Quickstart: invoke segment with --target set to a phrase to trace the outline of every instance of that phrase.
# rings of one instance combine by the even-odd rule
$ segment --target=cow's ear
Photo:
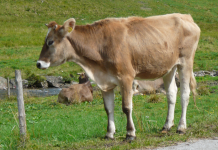
[[[76,22],[74,18],[72,18],[68,19],[68,20],[64,22],[64,24],[60,30],[61,33],[63,37],[67,35],[67,34],[72,32],[74,30]]]

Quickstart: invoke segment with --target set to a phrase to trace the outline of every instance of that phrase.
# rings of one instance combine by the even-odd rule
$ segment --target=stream
[[[59,93],[62,89],[60,88],[41,88],[39,89],[23,89],[23,91],[24,95],[38,97],[43,97],[55,95],[58,95]],[[7,90],[0,90],[0,99],[3,99],[7,98]],[[16,92],[18,90],[14,89],[10,89],[10,94],[11,96],[15,96],[17,95]]]

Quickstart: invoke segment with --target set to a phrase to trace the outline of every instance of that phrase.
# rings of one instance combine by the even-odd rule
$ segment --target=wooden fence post
[[[7,88],[8,86],[7,90],[8,98],[10,98],[10,89],[9,76],[7,79]]]
[[[24,105],[23,94],[23,88],[21,74],[20,70],[15,70],[15,80],[16,82],[17,96],[18,111],[19,125],[20,131],[20,135],[21,139],[25,139],[26,135],[26,121],[25,116],[26,118]]]

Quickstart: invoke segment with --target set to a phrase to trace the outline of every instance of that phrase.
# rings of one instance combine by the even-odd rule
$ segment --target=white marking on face
[[[41,64],[41,68],[39,69],[46,69],[50,66],[50,62],[46,63],[48,62],[42,61],[38,61],[36,62]]]
[[[47,31],[46,40],[48,35],[51,31],[52,29],[53,28],[48,28],[48,33]]]

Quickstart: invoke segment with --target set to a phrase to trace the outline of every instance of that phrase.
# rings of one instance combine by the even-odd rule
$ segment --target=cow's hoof
[[[104,139],[107,140],[114,140],[114,136],[113,138],[111,137],[105,136]]]
[[[163,127],[161,131],[161,133],[165,134],[169,132],[171,130],[169,129],[168,129],[164,127]]]
[[[177,130],[176,133],[178,133],[180,135],[184,135],[186,133],[185,130]]]
[[[126,137],[125,141],[130,143],[135,140],[136,140],[136,136],[134,136],[126,135]]]

